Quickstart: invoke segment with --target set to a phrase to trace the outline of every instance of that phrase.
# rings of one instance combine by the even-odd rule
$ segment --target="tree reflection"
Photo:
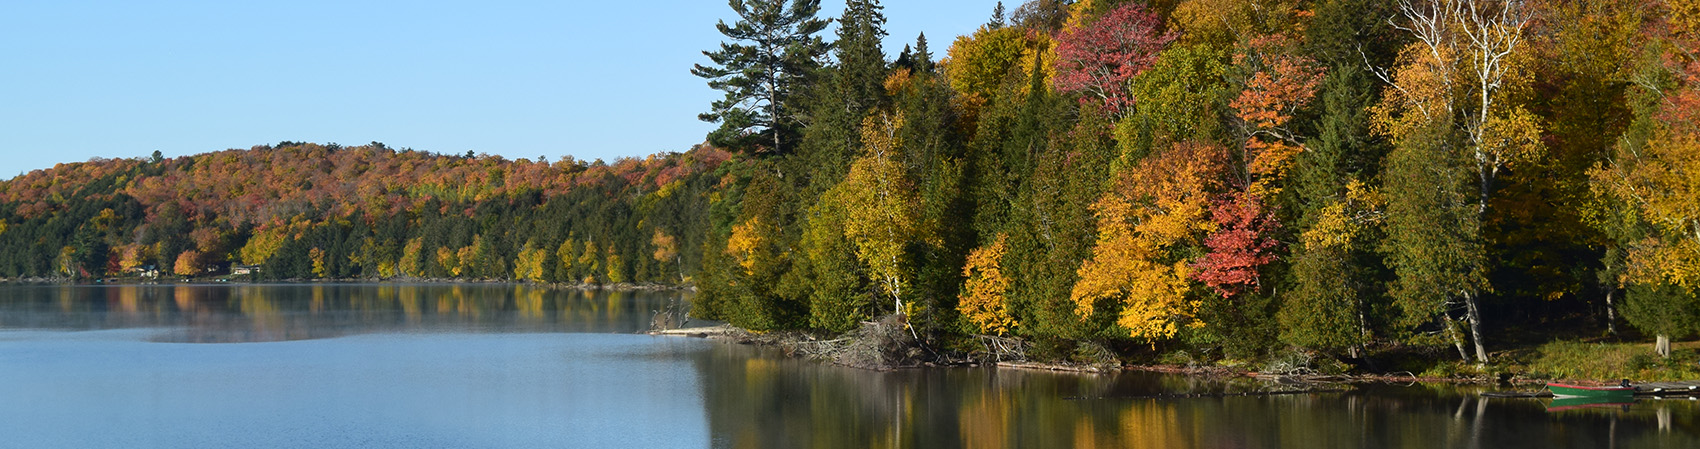
[[[719,344],[696,358],[714,447],[773,448],[960,447],[978,449],[1041,447],[1106,448],[1230,448],[1295,447],[1365,448],[1536,447],[1698,447],[1700,431],[1692,423],[1700,411],[1693,402],[1638,402],[1626,410],[1607,410],[1605,414],[1549,415],[1539,400],[1483,400],[1480,387],[1367,386],[1351,393],[1178,399],[1145,398],[1158,393],[1240,391],[1260,385],[1256,380],[1191,378],[1141,373],[1096,376],[977,368],[873,372],[782,358],[765,349]]]
[[[681,292],[600,293],[511,284],[434,284],[406,285],[384,284],[187,285],[170,285],[6,287],[6,301],[0,303],[0,327],[57,329],[168,328],[156,341],[212,343],[274,341],[340,337],[353,334],[395,332],[568,332],[633,333],[647,330],[654,313],[689,296]]]

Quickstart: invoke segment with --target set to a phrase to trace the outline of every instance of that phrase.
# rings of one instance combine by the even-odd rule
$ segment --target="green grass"
[[[1634,381],[1700,380],[1700,354],[1692,347],[1673,349],[1671,357],[1664,359],[1655,354],[1650,343],[1593,343],[1561,340],[1541,345],[1530,357],[1527,375],[1534,378],[1604,380],[1627,379]]]

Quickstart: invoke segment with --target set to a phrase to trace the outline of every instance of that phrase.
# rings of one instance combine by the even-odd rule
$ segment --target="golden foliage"
[[[262,229],[254,234],[238,252],[244,264],[253,265],[260,265],[268,261],[283,244],[292,232],[287,227],[277,226],[270,226]]]
[[[968,255],[963,271],[965,283],[959,298],[958,311],[981,332],[1002,335],[1019,324],[1011,317],[1005,303],[1005,297],[1009,284],[1001,269],[1001,260],[1006,250],[1007,234],[999,234],[992,244],[972,250]]]
[[[541,282],[545,281],[544,274],[545,262],[547,258],[547,250],[536,246],[533,242],[527,242],[516,258],[514,266],[514,278],[536,282]]]
[[[855,245],[857,258],[869,269],[869,274],[886,294],[899,301],[908,281],[908,271],[904,268],[905,248],[920,237],[919,200],[912,181],[908,179],[901,162],[899,131],[904,125],[904,117],[900,114],[894,116],[883,113],[877,113],[864,120],[861,132],[864,149],[863,155],[854,161],[844,181],[837,185],[829,195],[842,201],[846,216],[844,234]]]
[[[1596,194],[1614,201],[1622,201],[1634,206],[1640,218],[1655,229],[1661,238],[1650,239],[1630,246],[1630,276],[1644,283],[1667,282],[1692,288],[1700,286],[1700,138],[1690,124],[1674,124],[1679,126],[1660,129],[1647,144],[1635,149],[1620,148],[1617,157],[1610,166],[1597,168],[1590,173]]]
[[[424,276],[424,270],[421,264],[423,253],[423,237],[418,237],[408,241],[404,247],[402,255],[397,268],[401,275],[413,277],[420,277]]]
[[[318,278],[324,278],[329,277],[325,259],[325,251],[319,248],[315,247],[309,250],[309,257],[312,267],[312,273]]]
[[[114,249],[119,253],[119,268],[120,272],[128,272],[137,267],[143,265],[145,261],[154,258],[153,250],[155,245],[145,245],[138,243],[130,243]]]
[[[173,266],[173,273],[182,276],[194,276],[202,273],[201,266],[201,252],[194,250],[187,250],[179,254]]]
[[[595,242],[588,239],[584,244],[583,251],[577,261],[577,266],[586,273],[585,284],[594,283],[594,273],[601,268],[601,255]]]
[[[1385,205],[1385,200],[1378,191],[1356,179],[1350,179],[1344,198],[1332,202],[1321,209],[1316,223],[1302,233],[1301,239],[1306,249],[1315,250],[1328,248],[1339,249],[1349,248],[1367,227],[1379,224],[1381,208]]]
[[[965,96],[976,97],[982,101],[994,99],[1008,76],[1020,76],[1023,81],[1033,71],[1035,59],[1039,60],[1043,84],[1048,87],[1055,72],[1054,63],[1055,58],[1049,35],[1033,32],[1017,27],[988,28],[983,26],[972,34],[958,37],[947,51],[947,58],[941,62],[952,88]],[[1028,83],[1022,82],[1018,94],[1026,95]]]
[[[760,217],[752,217],[743,223],[734,226],[727,242],[725,253],[733,258],[744,271],[746,275],[753,275],[758,262],[758,249],[763,244],[759,229],[762,224]]]
[[[578,249],[575,239],[569,238],[564,240],[556,250],[556,254],[559,266],[561,279],[569,279],[575,266],[575,260]]]
[[[1445,47],[1436,48],[1440,59],[1426,46],[1420,43],[1413,43],[1403,48],[1398,58],[1398,68],[1391,75],[1395,88],[1387,90],[1381,102],[1371,107],[1372,130],[1397,142],[1414,135],[1420,129],[1431,124],[1434,120],[1450,120],[1451,108],[1450,102],[1455,94],[1450,65],[1453,54]]]
[[[1199,305],[1198,301],[1189,299],[1189,260],[1172,257],[1169,250],[1180,243],[1196,241],[1197,236],[1211,231],[1215,227],[1207,217],[1210,193],[1221,167],[1222,148],[1207,144],[1183,144],[1120,171],[1115,187],[1091,206],[1097,221],[1097,239],[1092,255],[1077,271],[1080,277],[1070,295],[1079,316],[1093,316],[1100,301],[1114,301],[1119,308],[1117,324],[1127,330],[1132,337],[1152,340],[1173,337],[1180,327],[1192,320]]]
[[[444,247],[438,247],[436,250],[436,261],[442,268],[452,276],[458,276],[462,271],[461,260],[457,251]]]
[[[608,246],[606,254],[605,274],[610,283],[621,283],[625,281],[624,274],[624,264],[622,259],[613,246]]]
[[[660,228],[654,230],[651,243],[655,249],[651,257],[658,262],[666,262],[674,260],[678,255],[678,246],[675,238],[663,232]]]

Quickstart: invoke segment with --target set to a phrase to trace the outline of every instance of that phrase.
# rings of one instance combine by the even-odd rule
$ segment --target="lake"
[[[1243,391],[1263,388],[1256,379],[1215,380],[1143,373],[1085,375],[985,368],[960,368],[873,372],[783,358],[768,349],[698,339],[642,335],[656,313],[687,307],[687,292],[581,292],[508,285],[279,285],[0,286],[0,448],[111,447],[336,447],[937,448],[1505,448],[1526,447],[1629,448],[1700,447],[1700,404],[1689,400],[1637,401],[1633,404],[1548,411],[1550,399],[1480,399],[1483,388],[1440,385],[1367,385],[1347,392],[1304,395],[1150,399],[1158,394]]]

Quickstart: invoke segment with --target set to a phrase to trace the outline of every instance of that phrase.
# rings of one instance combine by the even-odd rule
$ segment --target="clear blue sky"
[[[85,161],[93,157],[144,157],[157,149],[170,157],[291,140],[352,145],[380,141],[392,146],[445,153],[483,152],[512,158],[569,155],[588,160],[687,150],[713,127],[695,119],[720,94],[689,73],[691,64],[707,61],[699,52],[719,45],[715,21],[733,16],[724,0],[665,0],[646,2],[492,0],[488,1],[148,1],[10,0],[0,18],[0,179],[63,162]],[[954,38],[985,22],[997,0],[886,0],[890,57],[923,30],[938,57]],[[837,16],[843,1],[823,0],[823,16]]]

